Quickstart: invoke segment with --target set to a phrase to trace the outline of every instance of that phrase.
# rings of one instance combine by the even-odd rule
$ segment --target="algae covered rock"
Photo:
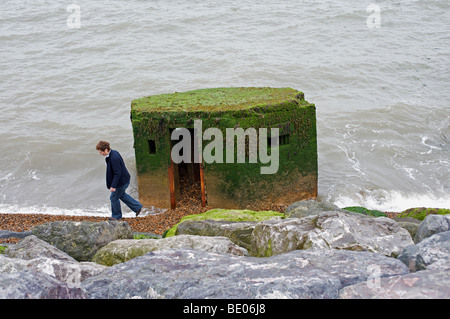
[[[186,220],[178,226],[176,233],[177,237],[180,235],[185,234],[203,236],[223,236],[228,238],[235,244],[244,248],[249,251],[252,249],[252,233],[257,222],[255,221],[229,221],[213,220],[207,219],[209,220]]]
[[[253,221],[258,222],[264,220],[275,218],[279,219],[284,218],[284,214],[274,211],[263,211],[241,210],[218,209],[214,209],[201,214],[191,215],[183,217],[179,223],[173,227],[167,232],[165,237],[173,236],[177,234],[177,229],[180,224],[188,220],[193,221],[207,220],[226,221],[240,222],[247,221]]]
[[[386,214],[380,211],[376,210],[371,210],[364,207],[356,206],[352,206],[350,207],[345,207],[344,209],[352,212],[366,215],[376,217],[386,217]]]
[[[128,261],[132,259],[146,254],[152,251],[168,249],[193,249],[213,252],[218,253],[229,253],[234,255],[243,256],[248,255],[247,250],[232,243],[228,238],[222,237],[209,237],[185,235],[178,236],[161,239],[146,239],[138,240],[130,239],[116,240],[103,247],[97,252],[92,261],[104,265],[109,266]]]
[[[434,208],[419,207],[417,208],[411,208],[404,211],[398,216],[402,218],[405,217],[410,217],[423,221],[427,215],[449,215],[450,213],[450,209]]]

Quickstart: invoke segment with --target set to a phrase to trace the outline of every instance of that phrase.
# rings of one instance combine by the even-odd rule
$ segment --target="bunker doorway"
[[[203,165],[194,160],[194,129],[188,129],[191,137],[191,144],[190,149],[191,159],[187,162],[175,163],[172,158],[172,147],[180,141],[170,141],[170,163],[168,175],[169,179],[169,185],[171,208],[175,209],[179,203],[186,203],[202,205],[202,207],[206,207],[206,195],[204,179]],[[174,129],[170,129],[170,137]]]

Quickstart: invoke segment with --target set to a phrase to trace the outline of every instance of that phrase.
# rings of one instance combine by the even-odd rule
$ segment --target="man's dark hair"
[[[110,144],[108,142],[104,141],[100,141],[96,146],[96,150],[106,151],[105,150],[107,149],[108,151],[112,150],[110,148]]]

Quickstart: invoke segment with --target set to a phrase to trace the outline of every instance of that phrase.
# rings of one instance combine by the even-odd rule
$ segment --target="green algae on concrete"
[[[280,136],[278,171],[274,174],[261,174],[261,168],[269,166],[259,160],[255,163],[250,163],[250,152],[246,143],[246,163],[227,163],[225,157],[228,150],[223,152],[223,162],[202,163],[206,193],[207,204],[212,207],[261,210],[272,204],[279,205],[288,205],[294,201],[317,198],[318,168],[315,105],[306,101],[302,92],[291,88],[239,87],[228,88],[202,89],[179,93],[154,95],[133,100],[131,104],[131,118],[133,129],[138,185],[140,201],[146,206],[165,208],[171,208],[169,188],[170,184],[168,169],[172,165],[171,150],[176,141],[170,141],[171,133],[174,129],[183,127],[193,130],[195,121],[201,119],[202,127],[201,137],[207,128],[217,128],[221,130],[224,140],[222,145],[226,145],[226,128],[256,129],[265,128],[270,132],[272,128],[278,128]],[[180,195],[179,189],[180,185],[179,164],[175,164],[174,179],[176,198]],[[203,152],[211,141],[203,141]],[[234,155],[235,162],[237,158],[237,147],[235,142]]]
[[[178,225],[188,220],[210,220],[233,221],[260,221],[270,219],[276,217],[280,218],[284,218],[286,216],[284,214],[279,212],[273,211],[263,211],[241,210],[215,209],[203,213],[191,215],[188,215],[182,218],[181,221],[174,226],[166,233],[165,237],[170,237],[175,236]]]
[[[400,213],[398,217],[410,217],[423,221],[427,215],[433,214],[446,215],[450,214],[450,209],[436,208],[431,208],[419,207],[417,208],[411,208],[406,210],[401,213]]]
[[[185,92],[178,92],[171,94],[152,95],[138,99],[132,101],[132,109],[141,111],[162,112],[216,112],[245,110],[260,107],[266,107],[270,105],[277,105],[296,98],[297,95],[302,95],[302,92],[289,88],[251,87],[253,88],[243,87],[225,88],[202,89]]]

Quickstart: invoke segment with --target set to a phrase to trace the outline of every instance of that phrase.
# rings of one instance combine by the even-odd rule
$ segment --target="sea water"
[[[316,104],[319,160],[319,199],[333,202],[341,207],[357,205],[387,211],[397,211],[418,206],[450,208],[450,36],[449,1],[436,0],[364,1],[275,1],[123,0],[2,1],[0,11],[0,213],[38,213],[109,216],[109,195],[105,183],[105,161],[94,149],[98,140],[106,140],[121,153],[132,176],[129,192],[138,197],[130,111],[131,100],[149,95],[213,87],[248,86],[292,87],[305,93],[305,99]],[[125,209],[125,217],[135,214]]]

